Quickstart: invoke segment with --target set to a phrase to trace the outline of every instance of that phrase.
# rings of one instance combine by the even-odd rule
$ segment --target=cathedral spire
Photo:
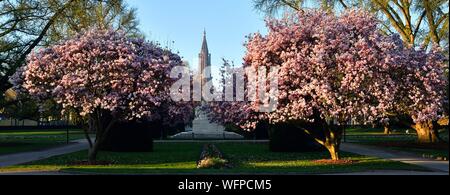
[[[201,52],[205,53],[207,55],[209,54],[207,42],[206,37],[206,30],[204,30],[203,35],[203,40]]]
[[[198,68],[200,79],[202,86],[207,82],[211,80],[211,74],[210,70],[211,64],[211,55],[209,52],[206,37],[206,30],[204,30],[203,35],[203,39],[202,46],[201,50],[199,54],[199,64]]]

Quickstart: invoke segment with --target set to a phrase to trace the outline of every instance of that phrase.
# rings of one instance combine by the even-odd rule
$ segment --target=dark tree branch
[[[71,3],[75,1],[76,0],[69,0],[63,7],[56,11],[54,15],[53,15],[44,27],[43,29],[39,35],[36,39],[32,41],[31,45],[29,46],[25,52],[23,52],[16,63],[16,67],[19,67],[21,63],[23,63],[25,60],[28,54],[32,53],[31,52],[39,43],[44,37],[49,29],[63,12],[71,5]]]

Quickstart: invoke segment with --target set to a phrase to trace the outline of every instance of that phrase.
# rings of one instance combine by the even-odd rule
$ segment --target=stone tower
[[[202,86],[207,82],[211,80],[211,55],[209,52],[206,37],[206,31],[204,31],[203,38],[203,40],[201,50],[199,54],[199,59],[198,74],[198,78],[200,81]]]

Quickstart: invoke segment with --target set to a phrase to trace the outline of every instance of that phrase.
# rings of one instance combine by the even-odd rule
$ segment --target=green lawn
[[[66,130],[11,130],[3,131],[3,129],[0,133],[0,155],[22,152],[33,151],[45,149],[51,147],[57,146],[62,144],[66,144],[67,135],[66,134]],[[77,129],[69,129],[69,140],[75,140],[84,138],[83,132]]]
[[[384,142],[414,142],[418,139],[416,135],[408,135],[404,134],[406,135],[348,135],[345,137],[345,141],[350,142],[368,143],[366,144],[375,143],[373,144]]]
[[[378,146],[388,148],[394,150],[403,151],[417,154],[418,156],[422,156],[428,158],[436,158],[440,159],[444,158],[448,160],[449,149],[448,149],[448,130],[442,129],[440,131],[440,137],[447,142],[447,143],[431,144],[417,144],[417,137],[414,130],[409,130],[409,134],[405,133],[406,129],[394,129],[394,133],[390,135],[384,135],[382,128],[348,128],[346,133],[345,141],[350,142],[362,144]]]
[[[25,119],[26,120],[22,120],[14,121],[14,119],[2,119],[4,120],[0,120],[0,126],[10,126],[14,124],[28,126],[36,126],[38,124],[37,121]],[[15,123],[16,122],[18,123]]]
[[[346,134],[349,135],[384,135],[384,131],[383,128],[375,127],[377,128],[365,127],[360,127],[354,126],[356,127],[349,127],[345,129]],[[393,128],[391,134],[394,135],[406,135],[406,131],[408,130],[410,134],[414,134],[415,132],[414,130],[407,128]]]
[[[331,165],[319,164],[313,160],[328,158],[328,154],[323,152],[309,153],[279,153],[269,152],[267,144],[237,143],[220,143],[216,144],[234,166],[230,169],[196,169],[196,163],[201,153],[202,143],[155,143],[154,148],[155,151],[150,153],[124,153],[100,152],[98,159],[101,162],[107,162],[111,165],[80,165],[80,163],[86,159],[87,152],[83,151],[51,158],[23,165],[9,167],[1,169],[0,171],[9,171],[56,170],[72,172],[93,173],[136,174],[181,173],[286,173],[311,174],[349,172],[376,170],[424,170],[423,168],[398,162],[388,161],[376,158],[363,156],[347,153],[343,154],[344,158],[358,161],[348,165]]]

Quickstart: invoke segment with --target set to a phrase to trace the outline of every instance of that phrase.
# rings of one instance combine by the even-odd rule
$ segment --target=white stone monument
[[[175,135],[170,138],[173,139],[185,139],[194,140],[199,139],[214,140],[237,139],[243,139],[243,136],[233,132],[227,132],[223,126],[213,123],[209,121],[206,113],[198,107],[195,111],[195,118],[192,123],[192,130],[188,126],[186,129],[187,131]]]
[[[243,136],[233,132],[227,132],[223,126],[213,123],[208,120],[207,114],[198,107],[195,111],[196,116],[193,121],[192,130],[190,127],[186,127],[186,131],[175,135],[170,138],[174,139],[243,139]],[[197,78],[202,86],[209,81],[213,80],[212,79],[210,71],[211,63],[211,54],[209,53],[208,46],[206,38],[206,32],[204,32],[203,37],[202,47],[199,56],[199,60],[198,73]]]

